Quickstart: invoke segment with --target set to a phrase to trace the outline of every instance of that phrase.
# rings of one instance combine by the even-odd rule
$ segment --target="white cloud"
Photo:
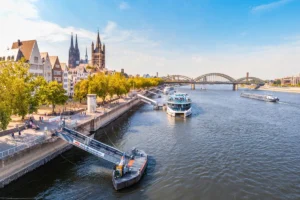
[[[126,10],[130,8],[129,4],[127,2],[123,1],[119,4],[119,9],[122,10]]]
[[[253,7],[251,10],[252,13],[257,13],[267,11],[269,11],[284,5],[292,1],[293,0],[277,0],[279,1],[275,1],[268,4],[264,4]]]
[[[300,73],[299,67],[300,59],[300,37],[294,36],[284,40],[285,44],[266,46],[241,46],[237,44],[225,45],[218,45],[215,52],[206,53],[193,51],[189,52],[183,47],[179,49],[168,49],[162,45],[159,41],[153,39],[153,30],[129,30],[112,21],[108,21],[107,25],[100,31],[102,43],[106,43],[106,59],[108,68],[117,70],[119,71],[123,67],[128,74],[143,74],[148,73],[153,75],[158,71],[159,75],[176,74],[180,74],[192,77],[196,77],[205,73],[218,72],[227,74],[235,78],[243,77],[248,71],[251,75],[263,78],[273,78]],[[40,51],[48,51],[50,55],[59,55],[61,62],[67,62],[70,42],[70,36],[71,32],[78,35],[81,57],[84,57],[86,46],[90,57],[90,48],[91,42],[96,40],[96,32],[74,27],[63,27],[57,24],[41,19],[37,8],[34,1],[30,0],[26,1],[15,0],[11,0],[1,4],[0,10],[0,21],[1,27],[6,27],[1,29],[0,46],[0,52],[5,51],[7,47],[11,47],[12,42],[19,40],[26,40],[37,39]],[[23,8],[27,8],[26,12],[22,9],[18,9],[20,3]]]

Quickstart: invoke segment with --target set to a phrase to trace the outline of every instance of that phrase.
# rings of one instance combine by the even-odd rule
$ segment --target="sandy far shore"
[[[277,87],[263,86],[264,87],[260,87],[258,90],[270,91],[281,92],[295,93],[299,93],[300,95],[300,88],[294,87]]]

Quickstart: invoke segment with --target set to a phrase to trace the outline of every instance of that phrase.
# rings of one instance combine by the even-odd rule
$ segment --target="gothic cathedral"
[[[105,44],[101,45],[100,35],[99,34],[99,30],[98,32],[96,44],[96,46],[94,49],[94,44],[92,41],[91,50],[91,65],[100,69],[101,70],[103,70],[105,67]]]
[[[80,58],[80,53],[78,48],[77,33],[76,36],[75,47],[74,49],[73,40],[73,33],[71,36],[71,45],[69,51],[69,56],[68,67],[71,68],[75,68],[78,64],[79,66]]]

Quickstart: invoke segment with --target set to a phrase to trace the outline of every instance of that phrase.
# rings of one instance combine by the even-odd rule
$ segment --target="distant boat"
[[[279,100],[279,98],[275,96],[271,95],[263,95],[248,93],[241,93],[240,97],[241,96],[242,97],[254,99],[259,100],[270,102],[278,102]]]
[[[167,95],[169,94],[173,94],[175,92],[174,87],[168,87],[168,86],[164,88],[163,93]]]

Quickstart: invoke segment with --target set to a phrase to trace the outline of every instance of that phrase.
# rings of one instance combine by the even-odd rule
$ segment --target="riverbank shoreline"
[[[64,142],[57,138],[55,138],[55,142],[51,139],[40,144],[33,146],[29,149],[27,148],[1,159],[2,164],[0,167],[0,188],[4,187],[13,181],[19,178],[29,172],[45,164],[46,163],[72,147],[68,144]],[[88,119],[81,120],[81,124],[77,120],[73,120],[73,116],[70,122],[73,123],[75,130],[82,130],[87,136],[91,132],[95,131],[106,126],[114,121],[122,115],[129,111],[132,107],[137,106],[142,102],[139,98],[135,97],[124,100],[125,102],[121,103],[112,109],[107,112],[98,112],[90,114]],[[71,122],[75,121],[75,123]]]
[[[267,91],[276,92],[280,92],[293,93],[300,94],[300,88],[290,87],[268,87],[262,86],[264,87],[261,87],[257,90]]]

